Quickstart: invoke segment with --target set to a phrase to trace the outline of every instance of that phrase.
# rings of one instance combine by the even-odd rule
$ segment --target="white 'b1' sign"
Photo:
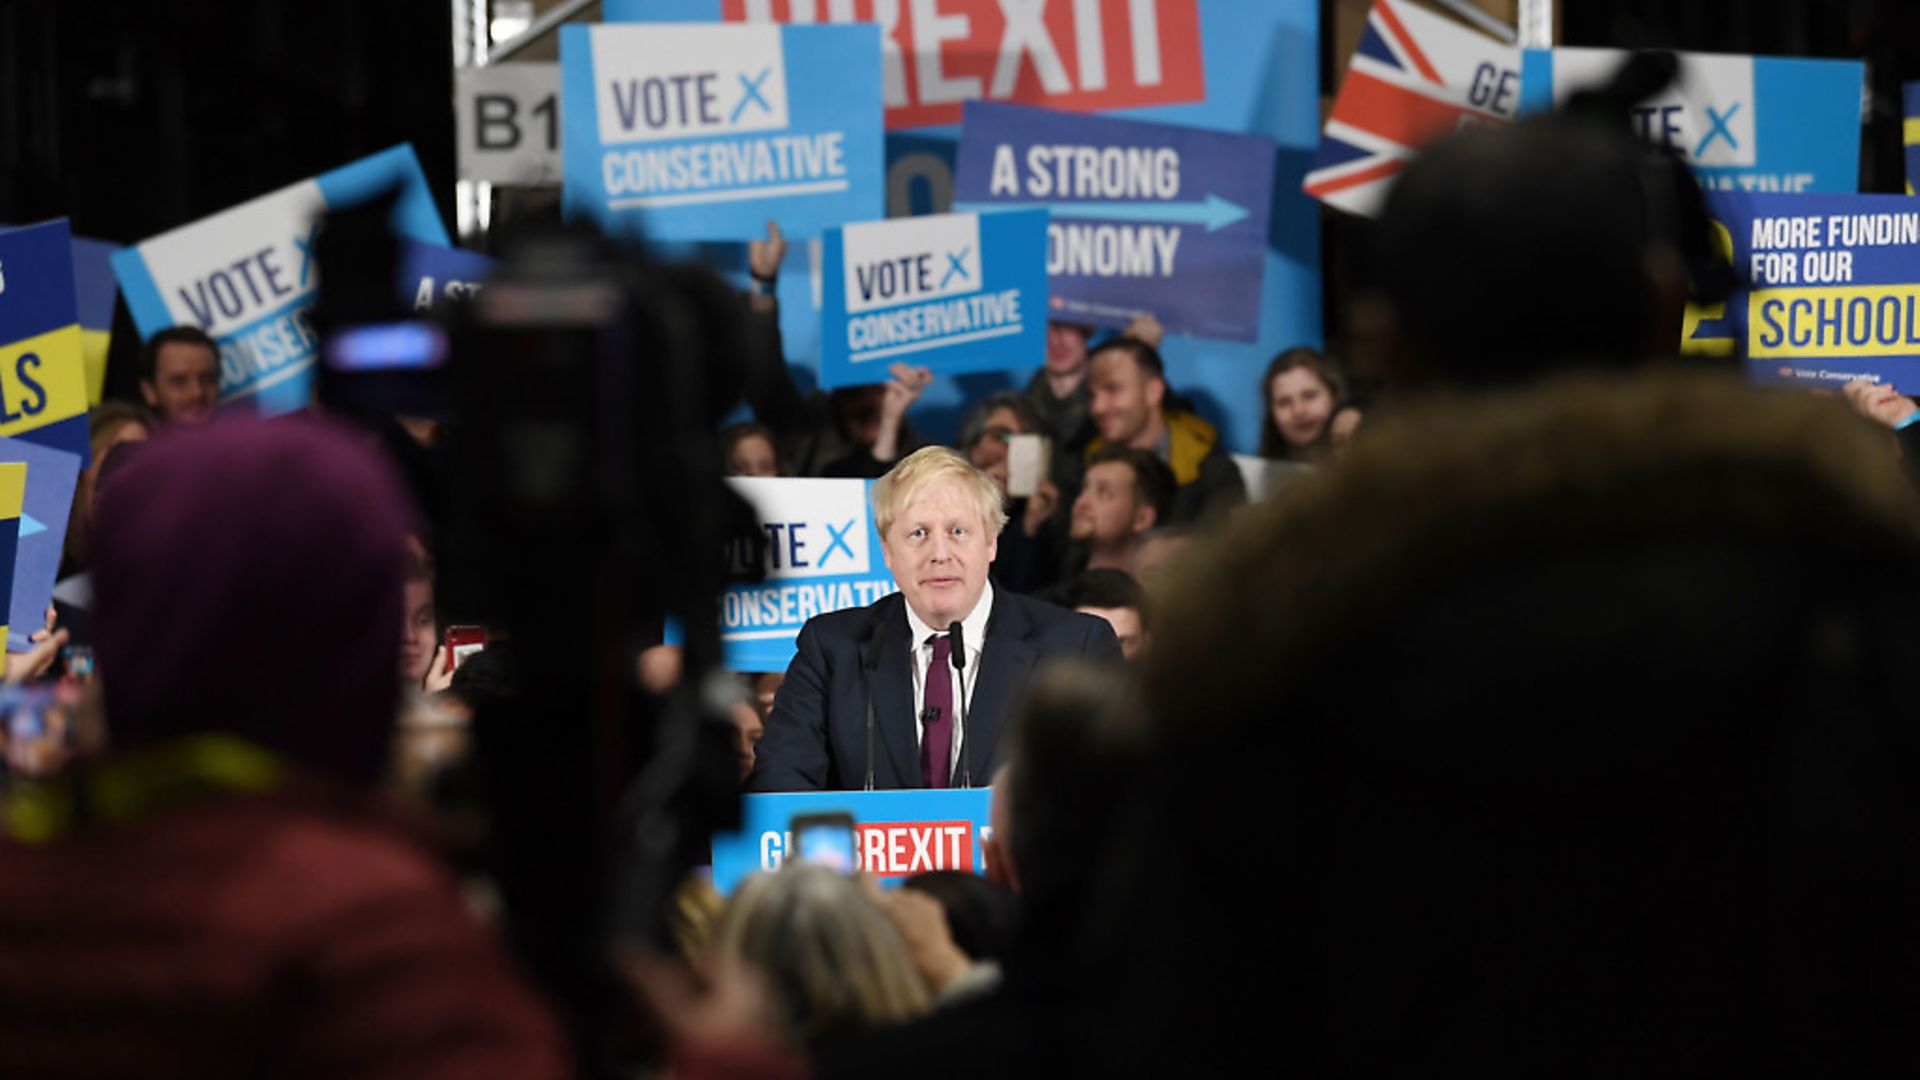
[[[559,144],[558,67],[557,63],[512,62],[461,71],[457,76],[458,178],[524,186],[559,186],[561,171]]]

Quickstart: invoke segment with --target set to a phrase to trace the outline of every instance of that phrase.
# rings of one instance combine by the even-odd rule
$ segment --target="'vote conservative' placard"
[[[1272,138],[1072,114],[1023,106],[974,103],[965,110],[955,183],[955,208],[1040,207],[1050,211],[1046,265],[1051,281],[1051,319],[1122,327],[1142,312],[1152,312],[1171,333],[1239,341],[1258,338],[1262,278],[1277,149]]]
[[[78,321],[73,249],[67,221],[63,220],[0,231],[0,436],[12,436],[78,455],[84,467],[90,460],[82,332]]]
[[[810,236],[843,221],[877,217],[883,212],[878,30],[875,26],[791,27],[760,25],[634,24],[562,27],[563,206],[569,215],[589,217],[608,227],[640,227],[648,237],[669,240],[746,240],[761,237],[771,217],[791,236]]]
[[[397,186],[399,191],[391,223],[397,234],[444,246],[448,240],[412,146],[403,144],[144,241],[113,255],[113,264],[131,313],[143,339],[175,325],[196,325],[213,337],[220,346],[220,402],[253,402],[262,414],[280,414],[306,406],[318,341],[308,316],[319,286],[312,250],[323,212],[364,203]]]
[[[993,213],[956,213],[851,224],[828,232],[823,243],[823,293],[820,385],[834,387],[884,381],[893,362],[903,361],[946,374],[1031,367],[1045,357],[1048,282],[1045,265],[1048,224],[1044,209]]]
[[[728,481],[754,508],[766,536],[764,582],[730,587],[720,596],[721,634],[726,666],[733,671],[785,671],[795,653],[795,639],[805,622],[817,614],[867,605],[897,590],[884,562],[870,508],[870,482],[858,479],[781,478],[733,478]],[[746,551],[729,552],[737,570],[745,570]]]
[[[1864,65],[1858,61],[1679,53],[1680,75],[1673,85],[1634,106],[1633,128],[1644,140],[1681,153],[1706,189],[1726,191],[1824,193],[1852,193],[1857,187]],[[1523,51],[1520,104],[1523,112],[1542,111],[1563,104],[1574,92],[1606,82],[1628,56],[1626,50],[1565,48]]]
[[[796,815],[845,812],[855,819],[855,871],[877,879],[882,886],[894,886],[914,875],[943,870],[984,873],[986,844],[992,837],[989,821],[990,788],[952,788],[927,790],[810,792],[747,795],[742,798],[742,828],[716,834],[713,839],[713,884],[722,894],[730,894],[752,873],[778,871],[795,849],[789,826]]]
[[[1920,209],[1913,198],[1901,195],[1837,195],[1803,196],[1718,193],[1708,201],[1723,246],[1745,284],[1723,308],[1689,315],[1688,337],[1692,344],[1726,339],[1756,381],[1833,389],[1856,378],[1890,383],[1906,394],[1920,393]]]

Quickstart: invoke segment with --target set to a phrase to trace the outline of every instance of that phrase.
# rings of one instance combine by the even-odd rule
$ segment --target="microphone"
[[[882,640],[880,628],[876,625],[869,633],[863,657],[863,678],[867,697],[865,719],[866,764],[863,790],[872,791],[875,787],[874,747],[875,743],[875,708],[873,686],[873,672],[877,668]]]
[[[939,719],[939,712],[937,708],[929,706],[921,712],[919,719],[923,727],[929,727]]]
[[[970,730],[966,722],[966,693],[965,662],[966,655],[962,625],[958,620],[950,623],[948,631],[951,644],[950,657],[956,676],[956,716],[960,730],[961,744],[961,787],[973,787],[970,766]]]

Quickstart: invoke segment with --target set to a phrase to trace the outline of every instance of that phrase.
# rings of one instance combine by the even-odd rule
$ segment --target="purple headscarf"
[[[194,733],[236,734],[303,765],[358,784],[374,779],[386,760],[396,704],[409,507],[398,480],[372,447],[328,423],[299,417],[268,422],[236,420],[165,432],[101,484],[95,526],[96,642],[111,742],[123,748]]]

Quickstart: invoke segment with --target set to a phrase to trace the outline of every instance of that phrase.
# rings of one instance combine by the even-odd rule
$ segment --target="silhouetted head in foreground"
[[[1114,1025],[1189,1065],[1259,1047],[1274,1061],[1320,1073],[1647,1074],[1744,1065],[1847,1071],[1920,1051],[1920,946],[1908,931],[1920,892],[1912,839],[1920,828],[1920,730],[1913,725],[1909,672],[1920,647],[1920,558],[1910,493],[1881,440],[1830,402],[1711,379],[1583,380],[1416,407],[1384,423],[1339,466],[1247,516],[1168,584],[1146,673],[1157,770],[1118,882],[1118,999],[1143,1001]]]
[[[1571,368],[1627,369],[1676,354],[1690,275],[1702,289],[1711,289],[1709,225],[1698,186],[1678,158],[1649,148],[1630,135],[1629,108],[1671,80],[1671,56],[1637,55],[1607,86],[1577,96],[1562,113],[1531,117],[1507,126],[1474,128],[1431,146],[1396,181],[1373,232],[1369,251],[1374,293],[1361,307],[1363,331],[1375,340],[1384,370],[1398,386],[1484,386],[1516,383]]]
[[[371,783],[386,763],[398,694],[402,595],[411,512],[396,475],[364,441],[322,421],[292,418],[272,421],[226,420],[154,439],[100,485],[94,574],[98,599],[97,640],[111,739],[121,749],[207,732],[239,736],[303,766],[354,783]]]

